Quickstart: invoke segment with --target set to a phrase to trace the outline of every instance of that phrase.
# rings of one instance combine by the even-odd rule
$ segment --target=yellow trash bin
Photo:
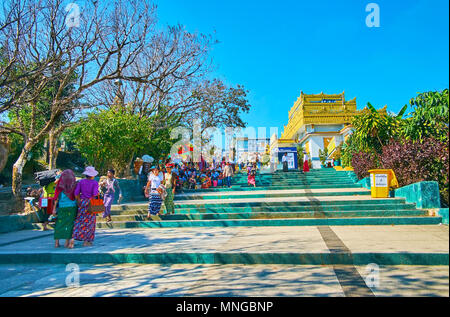
[[[394,188],[398,187],[398,182],[395,175],[394,171],[391,169],[375,169],[373,170],[369,170],[370,175],[371,193],[371,198],[385,198],[389,197],[389,192],[390,188]]]

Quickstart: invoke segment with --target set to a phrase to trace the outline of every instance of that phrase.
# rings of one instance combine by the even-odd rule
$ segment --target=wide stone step
[[[191,200],[195,199],[196,200],[223,199],[251,198],[259,198],[282,197],[309,197],[313,196],[309,193],[287,193],[285,194],[259,194],[237,195],[221,195],[205,196],[201,195],[179,196],[175,196],[175,201]],[[315,193],[314,196],[343,196],[364,195],[369,196],[372,194],[369,192],[364,192],[356,191],[354,192],[334,192],[328,193],[325,192],[321,193]]]
[[[326,185],[302,185],[280,186],[276,185],[266,186],[258,186],[255,188],[246,184],[242,185],[233,185],[232,183],[232,188],[228,188],[224,186],[222,187],[213,187],[206,189],[201,189],[200,191],[210,192],[233,191],[239,190],[242,191],[265,190],[273,190],[296,189],[323,189],[346,188],[363,188],[360,184],[351,183],[353,184],[349,184],[333,185],[334,186]],[[200,189],[183,189],[182,192],[185,193],[198,192]]]
[[[204,220],[227,219],[265,219],[288,218],[343,218],[366,217],[384,217],[417,216],[428,216],[428,212],[425,210],[381,210],[359,211],[322,211],[318,212],[314,211],[292,212],[287,211],[269,212],[255,212],[233,213],[199,213],[185,214],[163,215],[159,216],[161,220]],[[115,222],[142,221],[147,221],[145,212],[140,214],[112,216],[112,221]],[[98,217],[97,222],[105,222],[106,220]]]
[[[327,180],[313,182],[309,181],[294,180],[288,181],[264,181],[256,180],[256,184],[265,185],[276,185],[280,186],[287,185],[326,185],[331,184],[335,185],[346,184],[353,184],[356,182],[350,181],[352,180],[340,181]],[[231,184],[240,185],[238,184],[244,185],[248,183],[247,179],[240,181],[232,181]]]
[[[317,212],[317,208],[314,209],[310,206],[293,206],[289,207],[271,206],[265,206],[263,207],[215,207],[193,208],[180,208],[175,210],[176,215],[177,214],[215,213],[213,214],[224,213],[240,213],[263,212]],[[384,210],[394,211],[403,210],[412,210],[416,209],[415,204],[396,204],[374,205],[367,204],[353,205],[343,204],[345,205],[337,205],[321,206],[320,212],[343,211],[356,211],[363,210],[361,211]],[[141,205],[130,208],[124,208],[120,210],[112,210],[111,215],[133,215],[138,214],[147,215],[148,211],[148,205]],[[165,210],[163,206],[161,210]]]
[[[0,253],[0,264],[66,264],[70,263],[85,264],[123,264],[127,263],[140,264],[160,264],[164,265],[179,264],[215,264],[226,265],[230,264],[253,265],[261,264],[306,265],[368,265],[372,263],[379,265],[419,265],[440,266],[449,265],[449,255],[444,253],[395,253],[391,252],[379,253],[362,252],[358,253],[316,253],[302,252],[280,253],[275,252],[267,253],[258,252],[254,253],[243,252],[239,253],[214,252],[206,253],[195,252],[187,253],[158,253],[142,252],[136,253],[132,251],[126,252],[98,252],[86,253],[74,250],[69,253],[65,252],[29,253]]]
[[[406,206],[404,199],[360,199],[320,200],[316,199],[312,200],[302,200],[301,197],[294,201],[277,201],[241,202],[235,202],[231,203],[227,202],[222,202],[219,204],[207,203],[215,200],[207,200],[194,204],[175,204],[176,210],[200,210],[204,209],[215,210],[228,210],[231,208],[248,208],[253,209],[258,207],[263,208],[274,208],[278,209],[287,208],[307,208],[317,210],[321,210],[327,207],[334,208],[334,206],[355,207],[361,206],[367,208],[366,206]],[[148,208],[148,202],[143,202],[139,203],[122,205],[112,205],[112,211],[140,210]],[[335,197],[338,198],[346,198],[344,197]]]
[[[333,176],[311,177],[298,176],[290,177],[268,177],[257,175],[256,175],[255,179],[271,181],[273,180],[280,181],[298,180],[305,181],[320,181],[329,179],[332,180],[341,181],[350,180],[352,179],[348,176]],[[235,180],[242,180],[247,179],[248,175],[246,173],[245,175],[233,176],[232,179]]]
[[[213,199],[209,200],[196,200],[175,202],[175,208],[190,208],[194,207],[197,208],[207,206],[222,207],[220,206],[239,207],[243,207],[247,206],[251,207],[264,206],[310,206],[313,208],[318,208],[323,205],[332,205],[336,202],[343,202],[356,205],[361,204],[367,204],[368,200],[372,204],[383,204],[390,201],[406,202],[404,198],[378,199],[371,199],[370,196],[362,196],[354,196],[316,197],[293,197],[271,198],[254,198],[218,200]]]
[[[351,187],[347,188],[307,189],[300,189],[268,190],[263,190],[259,188],[249,191],[234,190],[223,192],[216,192],[204,191],[202,188],[194,192],[182,193],[177,193],[175,197],[185,197],[200,196],[204,197],[209,196],[224,196],[243,195],[268,194],[292,194],[305,193],[313,195],[320,193],[346,193],[350,192],[359,193],[370,193],[370,190],[363,188],[355,188]]]
[[[311,180],[332,178],[335,179],[348,179],[351,177],[347,175],[315,175],[315,176],[299,174],[299,175],[276,176],[260,174],[257,174],[255,178],[264,179],[282,180],[285,179],[294,179]],[[233,175],[233,179],[242,179],[247,178],[248,174],[244,174]]]
[[[257,178],[274,179],[323,179],[328,177],[345,179],[351,177],[347,174],[320,175],[302,174],[293,174],[279,175],[261,174],[257,173],[256,176]],[[236,174],[232,177],[234,178],[246,178],[248,174],[246,173],[242,173],[240,174]]]
[[[304,178],[300,177],[292,178],[268,178],[256,176],[255,179],[261,181],[276,182],[290,182],[294,181],[305,182],[319,182],[328,181],[339,182],[352,181],[352,179],[348,177],[343,177],[337,178],[333,177],[313,178]],[[244,181],[248,179],[247,175],[240,177],[233,177],[232,180],[235,181]]]
[[[105,263],[114,263],[205,264],[253,264],[336,265],[340,264],[363,265],[374,263],[381,265],[448,265],[448,226],[382,226],[288,227],[208,228],[160,228],[151,230],[137,229],[97,230],[93,247],[81,247],[81,242],[77,242],[74,250],[53,247],[53,233],[27,230],[0,236],[0,264],[45,263],[49,264],[86,263],[98,264]]]
[[[290,219],[247,219],[233,220],[197,220],[175,221],[135,221],[113,222],[106,223],[102,222],[97,222],[97,228],[102,229],[148,228],[170,228],[193,227],[271,227],[294,226],[357,226],[368,225],[372,226],[377,225],[436,225],[442,222],[441,217],[409,217],[403,216],[401,217],[372,217],[350,218],[312,218]]]
[[[340,180],[329,179],[317,180],[302,180],[298,179],[286,180],[266,180],[256,179],[257,184],[258,183],[265,184],[277,184],[281,185],[286,184],[302,184],[319,185],[331,183],[334,184],[350,184],[355,183],[354,181],[350,179]],[[234,179],[233,178],[232,183],[238,184],[247,183],[247,178],[243,179],[239,180]]]

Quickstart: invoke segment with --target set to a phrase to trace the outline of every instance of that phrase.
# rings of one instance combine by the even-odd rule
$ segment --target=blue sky
[[[253,107],[250,113],[244,117],[250,126],[278,126],[281,132],[283,125],[287,124],[289,110],[299,95],[301,90],[306,93],[339,93],[345,90],[346,99],[357,97],[358,108],[362,108],[368,101],[377,107],[388,105],[389,110],[396,112],[419,92],[448,88],[449,68],[449,20],[447,0],[390,0],[386,1],[336,0],[307,1],[297,0],[274,1],[256,0],[197,0],[193,1],[179,0],[157,0],[158,16],[162,25],[179,23],[185,25],[188,30],[203,33],[215,33],[220,43],[213,48],[212,56],[217,66],[214,75],[231,85],[242,84],[250,91],[249,99]],[[370,28],[366,26],[366,5],[372,2],[378,3],[380,10],[380,28]]]

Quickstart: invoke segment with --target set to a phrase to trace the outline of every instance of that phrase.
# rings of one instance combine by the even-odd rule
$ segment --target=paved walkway
[[[52,235],[52,231],[46,232],[34,230],[27,230],[0,235],[0,254],[39,253],[98,253],[102,252],[115,253],[131,252],[136,253],[194,253],[229,252],[240,253],[329,253],[331,248],[329,244],[338,239],[350,253],[420,253],[449,254],[449,227],[444,225],[419,226],[344,226],[322,227],[224,227],[199,228],[193,227],[182,228],[126,229],[97,230],[94,247],[84,249],[79,242],[74,250],[68,250],[63,248],[55,249]],[[329,233],[323,230],[329,227]],[[330,231],[335,236],[329,236]]]
[[[169,296],[173,297],[186,296],[263,296],[329,296],[334,297],[351,296],[347,287],[337,276],[340,270],[347,270],[348,266],[303,266],[281,265],[142,265],[134,264],[112,265],[83,265],[79,265],[79,286],[73,285],[76,280],[73,271],[65,265],[0,265],[0,296],[77,296],[82,297],[103,296]],[[380,266],[379,270],[378,283],[374,282],[369,291],[376,296],[449,296],[449,275],[448,266]],[[376,281],[369,278],[366,266],[357,266],[356,269],[363,278],[369,281]]]

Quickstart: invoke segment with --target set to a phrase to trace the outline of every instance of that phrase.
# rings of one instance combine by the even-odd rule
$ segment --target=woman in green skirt
[[[54,204],[53,215],[56,219],[55,227],[54,231],[55,247],[58,248],[60,239],[66,239],[65,245],[66,249],[69,245],[72,236],[74,223],[77,213],[77,204],[75,199],[74,192],[76,185],[76,179],[72,170],[64,170],[56,184],[55,193],[55,200]]]
[[[166,165],[166,167],[167,173],[164,174],[164,178],[163,183],[166,188],[167,194],[166,198],[164,199],[164,203],[166,211],[166,214],[174,214],[175,210],[174,202],[174,198],[176,187],[176,174],[172,172],[172,169],[174,165],[170,163]]]

